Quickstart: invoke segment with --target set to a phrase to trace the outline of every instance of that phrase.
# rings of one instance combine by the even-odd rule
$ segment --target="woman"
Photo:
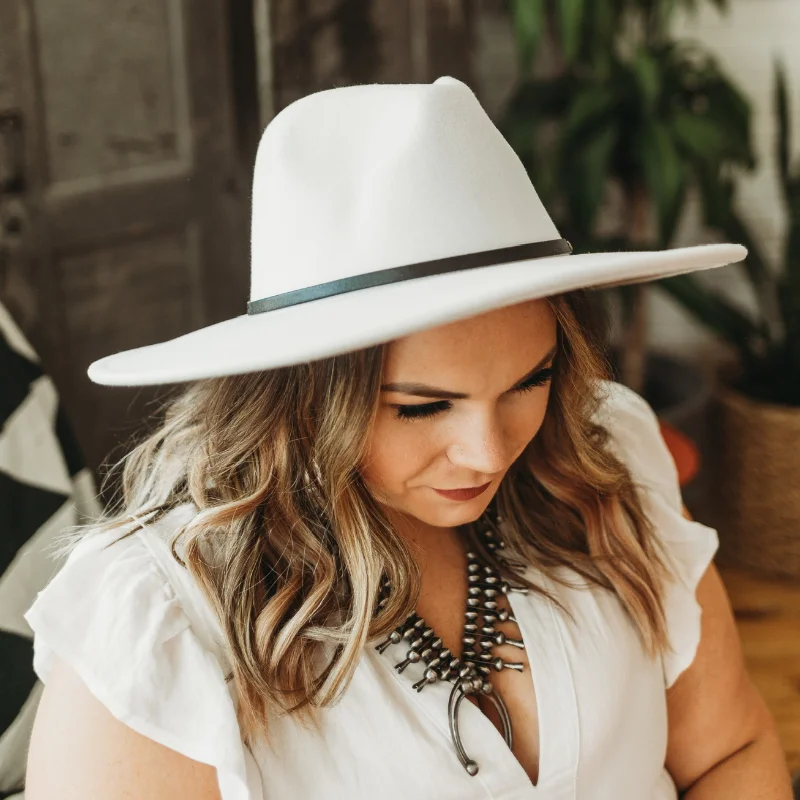
[[[151,798],[555,798],[657,800],[677,797],[789,797],[785,765],[769,714],[745,673],[726,595],[712,565],[717,534],[683,516],[675,471],[650,408],[635,393],[605,381],[583,289],[722,265],[745,256],[737,244],[659,252],[570,255],[520,164],[465,84],[444,77],[430,85],[349,87],[311,95],[286,108],[266,130],[257,156],[253,197],[252,297],[247,314],[163,344],[109,356],[89,368],[92,379],[105,384],[191,383],[167,408],[163,425],[125,461],[123,505],[112,518],[80,538],[67,563],[25,616],[36,633],[35,669],[46,683],[29,758],[29,799],[141,796]]]

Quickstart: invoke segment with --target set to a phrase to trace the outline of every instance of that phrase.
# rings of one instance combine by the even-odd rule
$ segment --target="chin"
[[[472,523],[479,519],[485,511],[490,502],[480,498],[481,502],[466,502],[455,504],[449,509],[431,509],[429,513],[414,515],[421,521],[434,527],[449,528]],[[451,502],[443,499],[443,503]]]

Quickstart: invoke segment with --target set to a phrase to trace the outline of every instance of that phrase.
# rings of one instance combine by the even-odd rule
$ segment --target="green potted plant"
[[[677,7],[694,7],[692,0],[513,0],[510,5],[522,76],[500,118],[500,126],[528,170],[544,202],[575,251],[656,248],[670,247],[688,190],[694,186],[702,193],[720,194],[732,168],[753,168],[749,105],[712,56],[694,43],[675,40],[670,31],[670,20]],[[680,424],[677,413],[664,407],[681,399],[665,397],[683,382],[682,392],[697,396],[711,391],[699,372],[655,354],[646,357],[644,288],[625,287],[615,292],[624,312],[623,341],[619,356],[621,380],[639,392],[666,395],[647,399],[671,421]],[[621,202],[615,229],[599,231],[598,211],[614,192]],[[552,43],[545,76],[532,74],[531,67],[545,37]],[[724,9],[724,0],[714,2]]]
[[[730,344],[738,356],[736,370],[721,376],[715,395],[715,413],[710,415],[718,518],[724,533],[722,547],[732,559],[771,573],[800,578],[800,167],[790,165],[790,118],[785,75],[781,66],[776,67],[775,106],[778,123],[776,154],[779,178],[788,219],[782,262],[777,270],[769,269],[763,249],[733,206],[733,181],[727,182],[706,197],[707,211],[731,237],[749,247],[744,269],[758,303],[758,314],[750,316],[691,276],[673,277],[661,284],[700,322]]]

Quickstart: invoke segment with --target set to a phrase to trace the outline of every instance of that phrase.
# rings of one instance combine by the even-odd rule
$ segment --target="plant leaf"
[[[751,131],[752,110],[749,102],[727,79],[721,77],[705,88],[705,94],[708,104],[708,116],[714,119],[722,130],[726,131],[727,157],[750,170],[756,166],[756,157],[753,149]]]
[[[707,226],[725,231],[732,211],[734,187],[732,181],[722,176],[719,164],[712,162],[705,162],[694,165],[694,176],[696,180],[703,206],[703,220]]]
[[[608,179],[612,153],[618,141],[619,123],[611,118],[602,129],[596,132],[586,144],[569,159],[561,173],[564,177],[564,186],[574,224],[583,235],[590,235],[597,212],[604,197],[604,193]]]
[[[788,228],[785,249],[785,273],[781,288],[780,299],[782,303],[783,319],[786,327],[787,343],[796,359],[796,364],[800,370],[800,176],[787,181],[786,186],[788,221]]]
[[[577,56],[581,41],[581,36],[585,13],[584,6],[584,0],[555,0],[561,36],[561,43],[567,63],[573,63]]]
[[[786,185],[789,180],[790,164],[790,148],[791,136],[788,101],[788,94],[785,69],[779,61],[775,66],[775,108],[778,125],[777,132],[776,150],[779,173],[784,190],[786,192]]]
[[[600,86],[593,84],[586,84],[573,94],[562,132],[562,138],[565,147],[571,153],[580,149],[584,140],[592,135],[595,130],[606,127],[609,121],[617,117],[616,108],[620,98],[614,87]]]
[[[707,115],[696,114],[678,109],[668,122],[677,144],[690,158],[719,163],[724,158],[727,148],[727,132],[718,121]]]
[[[686,127],[693,125],[710,124],[715,125],[720,137],[718,144],[720,149],[717,155],[717,160],[730,160],[749,168],[753,167],[755,163],[750,131],[751,111],[749,103],[722,71],[714,57],[689,44],[681,43],[664,46],[664,88],[661,96],[670,103],[662,112],[666,119],[680,118],[679,128],[686,120]],[[686,131],[687,135],[695,133],[693,129]],[[699,119],[705,119],[707,123],[698,123]],[[687,121],[686,114],[695,119]]]
[[[510,5],[514,34],[517,46],[517,51],[522,71],[527,72],[535,56],[542,38],[545,25],[545,9],[544,0],[510,0]]]
[[[790,163],[791,131],[787,81],[784,67],[779,61],[775,67],[775,103],[778,126],[776,145],[778,167],[785,200],[788,222],[784,252],[784,274],[780,282],[778,297],[785,329],[785,349],[789,359],[796,368],[800,371],[800,175],[792,176]],[[800,374],[797,379],[800,384]]]
[[[588,237],[605,189],[619,130],[618,96],[614,89],[587,83],[573,95],[572,102],[560,134],[557,173],[561,178],[561,188],[571,215],[572,235],[578,238]]]
[[[658,63],[647,48],[642,47],[638,49],[632,64],[632,73],[635,79],[645,111],[649,114],[654,113],[661,91],[661,76]]]
[[[613,51],[609,44],[615,38],[619,21],[619,13],[615,7],[615,0],[592,0],[587,6],[587,12],[590,16],[587,20],[585,33],[587,41],[587,58],[590,63],[594,77],[601,81],[607,80],[610,74]]]
[[[643,127],[639,144],[639,156],[646,182],[657,211],[659,223],[659,239],[663,246],[667,246],[676,228],[686,187],[685,166],[667,129],[653,120],[648,120]]]

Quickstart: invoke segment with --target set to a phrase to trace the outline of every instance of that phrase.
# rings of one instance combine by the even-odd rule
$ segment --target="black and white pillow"
[[[83,461],[51,380],[43,372],[37,356],[5,308],[0,306],[0,688],[0,798],[21,798],[31,730],[42,687],[33,670],[32,631],[22,616],[62,564],[48,549],[56,533],[100,514],[93,476]]]

